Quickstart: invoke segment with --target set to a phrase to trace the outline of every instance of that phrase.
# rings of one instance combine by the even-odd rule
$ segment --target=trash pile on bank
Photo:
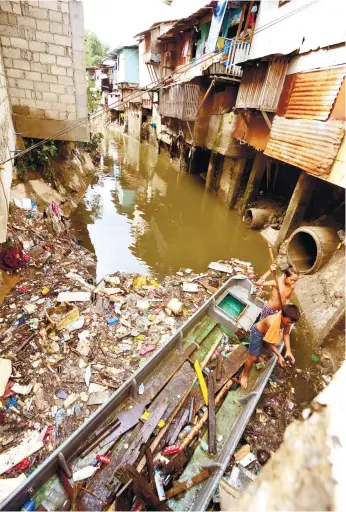
[[[0,442],[3,450],[7,450],[0,461],[1,475],[9,469],[12,478],[25,470],[30,472],[40,463],[93,412],[110,397],[112,393],[176,332],[179,327],[232,275],[244,274],[254,281],[256,276],[251,264],[237,260],[213,262],[205,273],[197,275],[190,269],[182,269],[160,283],[152,277],[118,272],[111,276],[106,276],[97,287],[90,273],[95,265],[93,256],[79,245],[69,232],[67,222],[58,206],[52,203],[43,216],[34,204],[29,200],[14,208],[9,224],[9,240],[0,252],[0,259],[8,272],[20,272],[18,282],[0,306],[0,377],[1,427]],[[22,438],[29,439],[21,449]]]

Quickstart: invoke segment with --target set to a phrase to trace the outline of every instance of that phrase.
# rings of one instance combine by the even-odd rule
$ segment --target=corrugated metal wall
[[[290,118],[312,119],[319,120],[327,120],[338,94],[346,73],[346,66],[336,68],[313,72],[298,73],[292,90],[285,117]]]
[[[340,121],[335,121],[323,122],[314,120],[302,119],[293,120],[275,116],[272,126],[269,140],[266,148],[264,154],[298,167],[316,176],[327,177],[338,151],[345,133],[344,122]]]
[[[270,63],[262,62],[257,65],[247,67],[244,71],[239,90],[236,104],[236,108],[252,108],[275,112],[277,108],[279,99],[281,93],[288,64],[288,57],[279,57],[273,59]]]

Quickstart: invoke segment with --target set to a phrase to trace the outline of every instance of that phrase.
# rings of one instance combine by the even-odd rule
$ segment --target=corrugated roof
[[[167,40],[181,37],[180,36],[180,32],[184,31],[189,28],[191,28],[198,20],[202,18],[208,14],[213,14],[213,9],[217,4],[217,0],[212,1],[189,16],[178,20],[169,31],[162,35],[157,39],[162,40]]]
[[[298,73],[291,94],[287,110],[285,116],[287,118],[293,118],[323,120],[327,120],[335,100],[337,96],[346,73],[346,66],[330,69],[321,71]]]
[[[264,153],[268,156],[278,159],[305,170],[309,173],[318,176],[327,176],[336,156],[345,132],[345,125],[343,121],[332,121],[326,122],[304,119],[291,120],[276,116],[273,121],[269,140]]]

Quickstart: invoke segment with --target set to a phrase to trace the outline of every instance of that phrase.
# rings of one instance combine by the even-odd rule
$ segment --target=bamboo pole
[[[279,284],[276,271],[273,271],[273,273],[277,289],[280,303],[281,311],[283,308],[283,304],[280,292]],[[274,264],[274,257],[273,250],[270,244],[268,244],[268,247],[271,260],[272,264]]]

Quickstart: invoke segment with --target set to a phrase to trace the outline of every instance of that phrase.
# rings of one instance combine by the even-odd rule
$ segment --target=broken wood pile
[[[216,425],[216,410],[232,386],[238,386],[232,379],[244,363],[247,351],[243,345],[235,345],[228,358],[222,358],[222,372],[220,368],[220,359],[215,356],[215,351],[225,340],[225,336],[217,325],[207,316],[193,331],[190,337],[197,341],[190,343],[181,357],[169,357],[169,362],[164,360],[157,368],[155,374],[146,385],[143,395],[135,397],[137,408],[143,399],[150,403],[145,413],[141,415],[135,427],[122,436],[117,425],[107,452],[110,456],[110,462],[102,465],[101,469],[94,474],[79,495],[79,500],[83,510],[104,510],[112,503],[117,508],[131,510],[135,498],[136,510],[152,509],[157,510],[170,510],[167,500],[179,498],[182,493],[191,487],[207,479],[212,473],[212,468],[205,468],[184,482],[178,480],[197,446],[203,444],[202,435],[208,419],[209,444],[207,448],[210,454],[217,454]],[[197,350],[202,345],[211,347],[198,366],[200,370],[197,376],[195,369],[197,358],[191,360]],[[94,437],[86,442],[96,444]],[[204,385],[208,395],[203,394]],[[84,448],[82,454],[89,450]],[[208,383],[206,387],[205,377]]]

